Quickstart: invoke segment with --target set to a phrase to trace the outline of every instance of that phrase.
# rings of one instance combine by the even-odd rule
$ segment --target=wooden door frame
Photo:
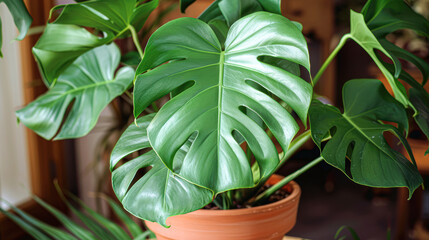
[[[57,179],[60,186],[67,189],[67,174],[65,162],[66,158],[64,148],[65,145],[63,141],[47,141],[40,137],[32,131],[27,129],[26,134],[28,149],[28,156],[30,173],[31,189],[33,194],[43,199],[49,203],[63,211],[66,209],[58,195],[53,184],[53,180]],[[24,96],[24,103],[28,104],[46,91],[46,88],[43,83],[36,63],[32,55],[32,48],[40,36],[40,34],[36,34],[27,37],[20,42],[20,46],[22,69],[22,76]],[[32,26],[41,26],[45,25],[48,19],[50,9],[54,6],[53,1],[49,0],[45,0],[31,1],[25,1],[30,14],[33,18],[33,22]],[[0,239],[5,240],[17,239],[25,234],[22,230],[5,216],[0,213]],[[17,206],[35,217],[47,222],[55,222],[54,218],[32,199]]]

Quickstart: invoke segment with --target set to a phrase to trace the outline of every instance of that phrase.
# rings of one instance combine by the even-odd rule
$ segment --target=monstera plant
[[[323,160],[342,171],[355,183],[375,187],[408,187],[410,195],[423,183],[411,149],[406,139],[409,129],[409,117],[414,119],[424,134],[429,137],[429,96],[424,88],[429,74],[429,63],[387,41],[386,36],[400,29],[410,29],[425,37],[429,36],[429,22],[410,8],[403,0],[368,0],[361,13],[350,11],[350,32],[344,36],[315,76],[306,81],[302,76],[310,73],[309,53],[301,24],[281,16],[280,0],[216,0],[197,18],[181,18],[168,22],[153,33],[143,51],[138,33],[150,14],[158,5],[158,0],[91,0],[54,7],[53,16],[33,51],[45,83],[49,89],[47,93],[16,113],[19,121],[46,139],[66,139],[82,137],[94,127],[101,112],[112,100],[122,95],[132,99],[135,120],[121,136],[111,154],[111,165],[113,190],[125,209],[137,217],[167,226],[166,221],[168,217],[193,212],[211,203],[222,209],[232,209],[240,205],[257,206],[265,203],[270,195],[310,168]],[[320,102],[313,89],[326,69],[347,41],[354,41],[365,50],[386,78],[389,86],[394,91],[391,96],[381,81],[374,79],[353,79],[344,84],[342,93],[344,109]],[[321,155],[302,168],[264,191],[260,190],[264,184],[310,137],[320,149]],[[137,67],[121,65],[121,53],[114,40],[132,37],[140,63]],[[417,81],[401,67],[401,61],[410,61],[421,71],[423,81]],[[386,131],[405,148],[405,155],[387,143]],[[196,0],[182,0],[180,4],[183,11]],[[412,87],[408,92],[404,86],[404,82]]]

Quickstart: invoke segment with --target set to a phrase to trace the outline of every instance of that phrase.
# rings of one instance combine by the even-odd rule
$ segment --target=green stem
[[[223,209],[225,210],[230,209],[231,206],[229,197],[227,193],[227,192],[223,193],[222,195]]]
[[[284,178],[276,184],[271,187],[256,197],[254,204],[255,202],[255,204],[263,202],[265,200],[274,193],[278,190],[280,189],[291,181],[322,161],[323,161],[323,157],[321,156],[308,163],[305,166],[286,177]]]
[[[131,26],[130,24],[128,28],[130,29],[132,36],[133,41],[141,58],[143,59],[144,55],[142,48],[141,49],[139,38],[137,33],[135,29],[132,25]]]
[[[249,163],[251,163],[252,157],[252,152],[248,144],[246,147],[246,156]]]
[[[154,112],[158,112],[159,110],[158,105],[157,107],[156,102],[152,102],[151,106],[153,107]]]
[[[316,75],[313,80],[313,86],[316,85],[320,78],[322,76],[326,69],[342,48],[345,45],[346,41],[352,36],[349,34],[345,34],[341,39],[339,43],[323,64]]]
[[[133,96],[127,89],[124,93],[131,99],[132,102],[133,100]]]
[[[291,156],[292,156],[310,139],[311,135],[311,131],[309,130],[296,137],[296,138],[292,141],[285,155],[283,152],[283,155],[280,160],[280,162],[275,171],[279,170],[287,161]]]

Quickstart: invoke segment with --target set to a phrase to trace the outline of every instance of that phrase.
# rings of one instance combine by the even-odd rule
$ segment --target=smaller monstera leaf
[[[35,58],[37,62],[45,84],[46,86],[51,87],[56,83],[58,76],[66,70],[77,58],[91,49],[104,45],[111,41],[111,36],[107,36],[103,38],[100,38],[90,33],[85,29],[74,25],[58,24],[47,24],[43,34],[32,50]]]
[[[152,11],[158,6],[158,0],[152,0],[144,3],[142,0],[137,1],[123,0],[94,0],[85,2],[57,6],[52,10],[62,9],[62,12],[54,22],[58,24],[70,24],[94,28],[106,32],[111,32],[116,35],[120,35],[126,31],[131,25],[138,31],[141,29]]]
[[[419,111],[419,114],[416,116],[414,118],[419,127],[429,140],[429,94],[421,87],[417,87],[419,88],[411,88],[409,91],[410,95],[410,99]],[[429,153],[429,148],[425,153],[425,155]]]
[[[351,30],[350,34],[344,36],[353,40],[361,46],[368,54],[373,60],[386,78],[393,91],[395,98],[405,106],[413,108],[417,113],[417,111],[413,105],[409,100],[404,86],[400,83],[396,77],[398,77],[401,71],[396,71],[394,75],[387,69],[383,63],[378,57],[375,51],[377,50],[381,52],[391,59],[394,62],[395,68],[400,70],[400,63],[398,59],[391,56],[389,52],[387,52],[365,23],[364,18],[362,14],[351,11]]]
[[[155,152],[151,150],[134,159],[119,165],[120,160],[128,155],[138,151],[150,149],[150,145],[147,135],[147,128],[155,114],[147,115],[136,120],[136,124],[131,124],[118,141],[112,152],[111,158],[112,184],[114,192],[127,211],[140,218],[161,224],[166,227],[166,219],[171,216],[183,214],[197,210],[203,207],[212,201],[213,197],[213,192],[201,187],[195,185],[183,179],[175,174],[164,165]],[[176,156],[176,164],[180,164],[189,149],[191,141],[184,145]],[[148,167],[151,168],[140,178],[137,172]],[[133,180],[137,181],[132,184]]]
[[[285,152],[299,127],[294,118],[275,98],[280,99],[295,111],[305,124],[312,93],[312,86],[296,74],[296,68],[279,60],[286,60],[300,65],[309,70],[309,57],[305,38],[294,23],[279,15],[265,12],[259,12],[247,16],[234,23],[227,34],[224,51],[211,27],[199,19],[185,18],[172,21],[157,30],[149,40],[143,60],[138,68],[134,91],[134,113],[136,117],[155,100],[181,87],[182,91],[163,106],[148,128],[148,134],[152,148],[168,168],[189,181],[212,190],[216,193],[239,188],[252,187],[261,179],[253,179],[251,166],[239,144],[241,138],[236,138],[235,133],[239,133],[247,143],[254,155],[261,171],[260,177],[264,178],[271,175],[279,163],[278,153],[273,142],[266,133],[264,125],[268,127]],[[175,153],[195,132],[197,135],[179,170],[173,170]],[[253,112],[264,124],[259,123],[247,111]]]
[[[385,39],[387,35],[401,29],[410,29],[427,38],[429,37],[429,21],[424,17],[417,13],[403,0],[369,0],[365,5],[362,11],[366,23],[368,27],[383,46],[390,54],[393,58],[401,58],[414,64],[423,73],[423,85],[426,83],[429,76],[429,64],[413,54],[391,43]],[[400,71],[401,70],[398,65],[396,71]]]
[[[239,19],[247,15],[260,11],[265,11],[273,13],[281,14],[281,0],[216,0],[199,16],[199,20],[200,19],[208,23],[209,22],[216,19],[225,20],[229,26]]]
[[[19,31],[19,34],[16,40],[23,40],[32,22],[32,18],[28,12],[28,11],[23,0],[0,0],[0,5],[3,1],[4,2],[12,15],[15,24]],[[0,21],[0,57],[2,57],[1,46],[2,48],[2,35],[1,18]]]
[[[403,106],[390,96],[380,81],[368,79],[352,80],[344,85],[343,92],[344,114],[332,106],[323,104],[317,100],[313,102],[309,113],[312,137],[314,141],[322,151],[322,155],[325,160],[348,175],[354,182],[364,185],[375,187],[408,187],[411,195],[422,183],[422,179],[418,171],[410,148],[401,131],[389,124],[385,124],[380,121],[387,121],[397,123],[399,128],[406,130],[408,126],[407,114]],[[400,140],[410,156],[412,162],[389,146],[384,136],[384,132],[390,132]],[[326,145],[322,148],[322,142],[330,134],[331,138],[326,141]]]
[[[98,46],[112,42],[116,38],[124,36],[129,33],[130,28],[141,29],[150,14],[158,5],[158,0],[154,0],[144,3],[142,1],[124,0],[94,0],[71,4],[57,6],[51,11],[62,8],[63,9],[60,15],[53,23],[48,24],[42,36],[33,48],[33,53],[39,65],[45,84],[49,87],[54,86],[59,75],[82,54]],[[103,37],[96,36],[87,31],[84,27],[93,28],[103,33]]]
[[[419,114],[413,115],[414,119],[421,130],[426,136],[429,141],[429,94],[422,85],[418,82],[409,74],[405,71],[401,71],[399,78],[409,84],[412,87],[409,91],[409,98],[417,110]],[[392,72],[394,71],[394,66],[388,63],[384,63],[387,69]],[[429,151],[429,149],[426,153],[426,155]]]
[[[116,45],[112,44],[96,48],[86,53],[77,59],[59,78],[57,84],[46,93],[38,98],[27,106],[16,113],[19,120],[25,125],[46,139],[52,139],[58,131],[65,116],[68,106],[73,103],[72,107],[58,134],[55,139],[77,138],[86,135],[95,125],[102,110],[116,97],[120,95],[129,87],[133,80],[134,70],[130,67],[121,68],[117,73],[115,78],[114,73],[119,64],[120,56],[120,51]]]

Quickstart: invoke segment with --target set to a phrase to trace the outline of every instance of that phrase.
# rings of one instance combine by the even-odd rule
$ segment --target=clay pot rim
[[[301,189],[299,185],[295,181],[291,181],[285,186],[289,186],[293,189],[289,196],[276,202],[263,205],[255,207],[239,209],[220,210],[200,209],[196,211],[189,213],[185,215],[194,215],[198,216],[203,215],[217,216],[228,215],[238,215],[255,214],[255,212],[265,212],[274,211],[287,205],[297,200],[301,193]]]

